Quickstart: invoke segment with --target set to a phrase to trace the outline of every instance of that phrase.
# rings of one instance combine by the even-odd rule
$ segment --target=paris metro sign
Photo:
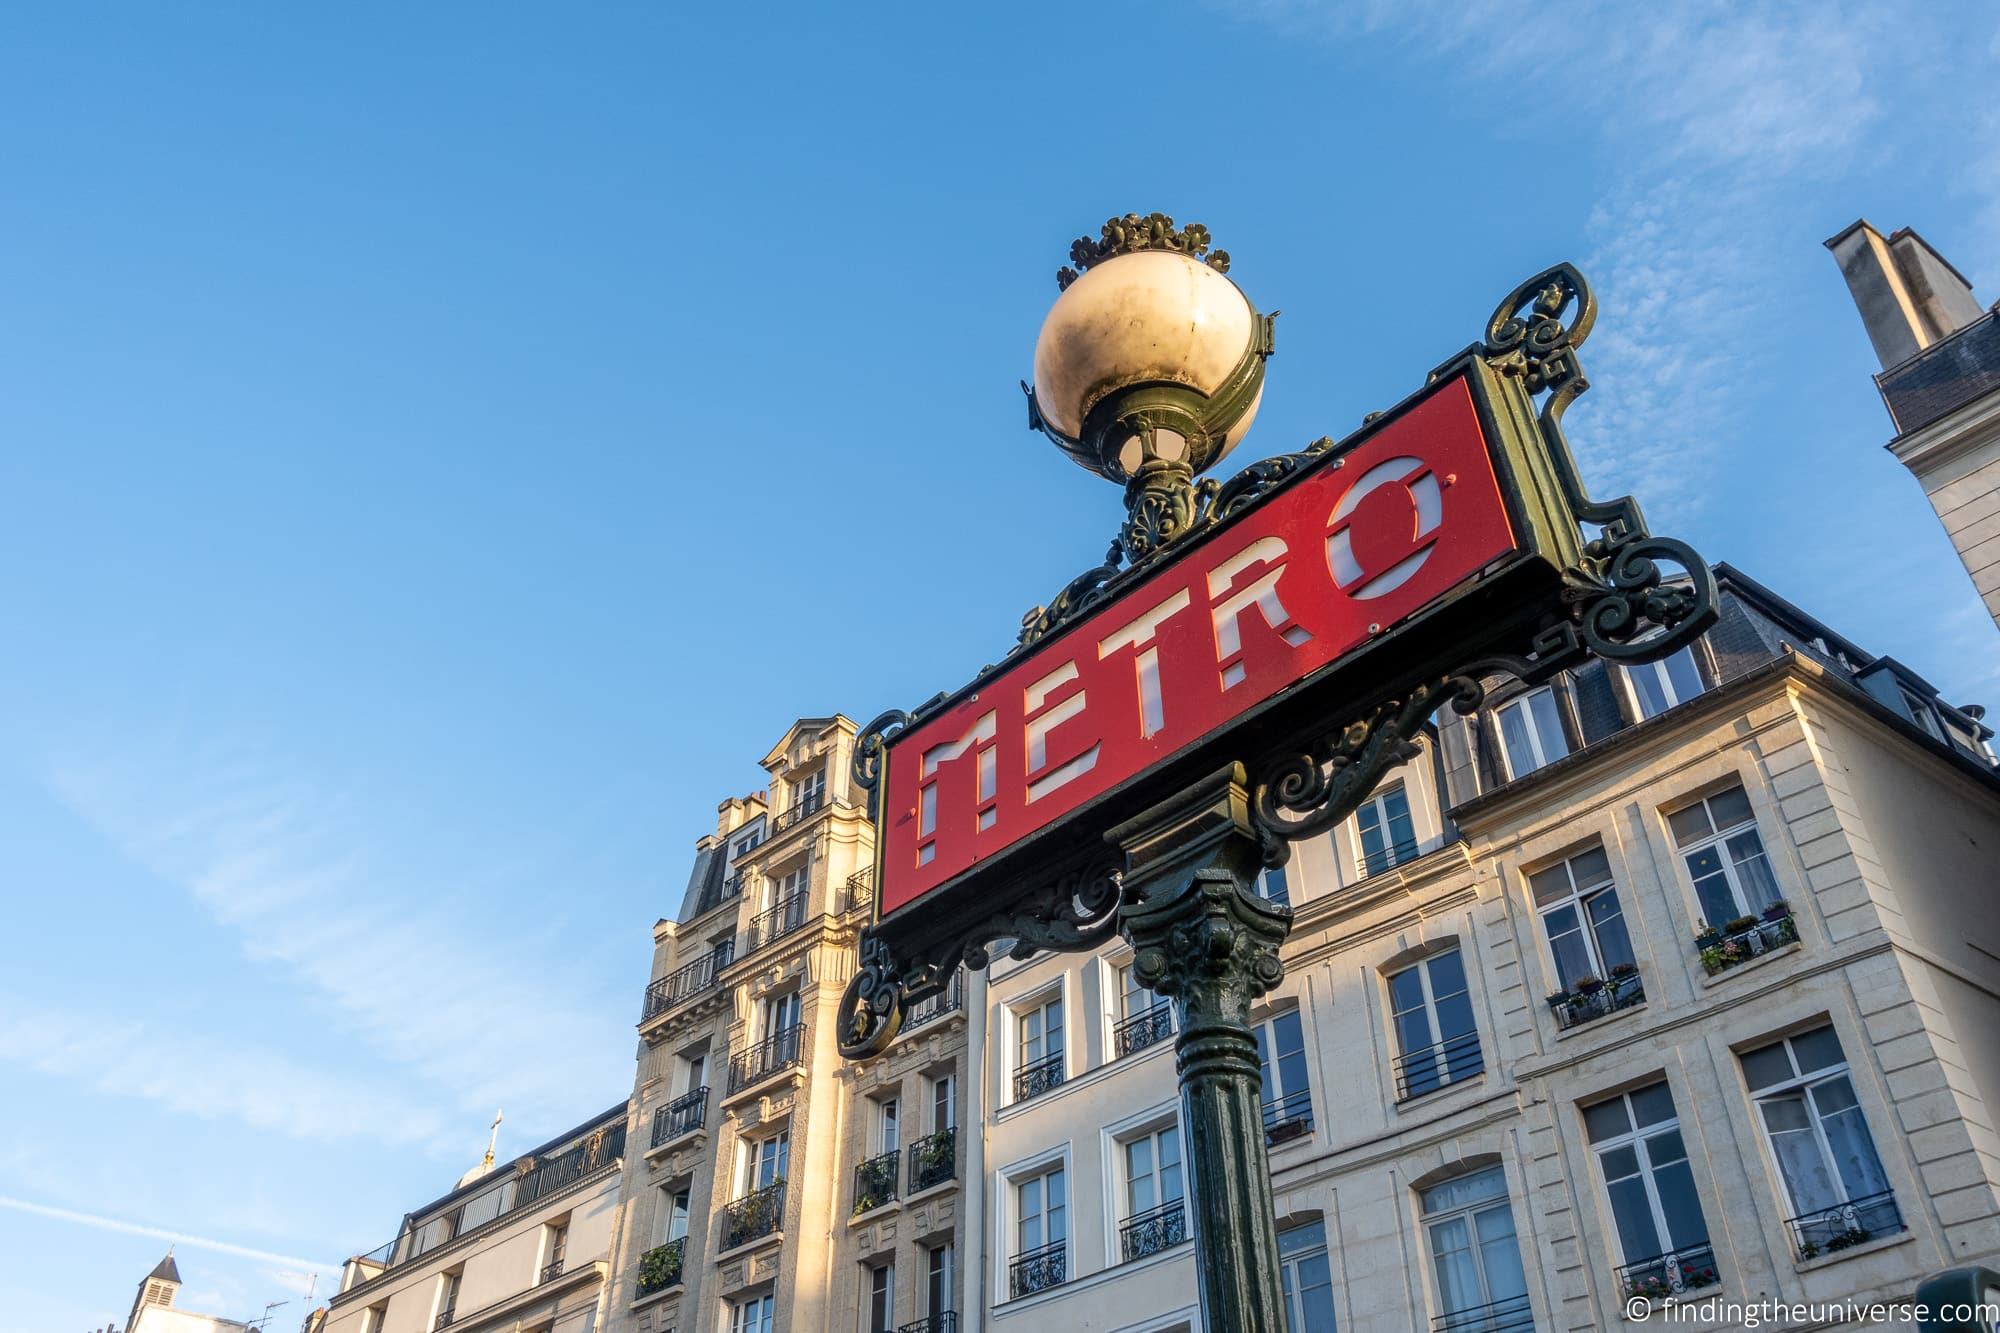
[[[937,990],[961,962],[980,967],[996,939],[1018,949],[1081,947],[1118,890],[1105,832],[1228,762],[1241,762],[1253,785],[1256,823],[1278,864],[1287,840],[1326,828],[1334,789],[1372,781],[1409,755],[1413,736],[1440,706],[1475,707],[1490,676],[1539,680],[1590,655],[1646,661],[1685,644],[1714,620],[1715,585],[1705,564],[1680,542],[1650,535],[1631,499],[1597,503],[1586,497],[1559,423],[1583,383],[1574,353],[1595,313],[1581,276],[1566,264],[1524,283],[1489,320],[1485,338],[1433,372],[1419,391],[1346,438],[1254,465],[1207,494],[1186,533],[1140,560],[1087,572],[1031,619],[1015,652],[955,692],[872,722],[857,747],[855,779],[871,793],[877,827],[876,920],[863,937],[861,970],[842,1005],[843,1049],[861,1055],[887,1042],[908,999]]]

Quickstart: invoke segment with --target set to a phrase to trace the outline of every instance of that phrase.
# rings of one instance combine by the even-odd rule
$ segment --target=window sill
[[[785,1090],[795,1090],[806,1082],[806,1072],[803,1064],[762,1077],[723,1097],[719,1104],[724,1107],[731,1107]]]
[[[903,1200],[891,1199],[867,1210],[851,1214],[846,1223],[851,1230],[880,1219],[892,1216],[901,1210],[904,1204]]]
[[[952,1178],[912,1193],[901,1201],[904,1205],[913,1205],[947,1193],[957,1189],[960,1184],[955,1174]]]
[[[656,1165],[660,1162],[677,1147],[688,1144],[697,1144],[706,1137],[706,1126],[688,1130],[646,1150],[644,1154],[645,1160],[650,1164]]]
[[[1803,948],[1801,941],[1795,940],[1717,973],[1709,974],[1704,970],[1699,979],[1701,987],[1705,989],[1724,984],[1735,978],[1799,951]],[[1701,964],[1697,955],[1696,966]]]
[[[1559,1029],[1555,1039],[1558,1043],[1609,1027],[1622,1017],[1644,1012],[1650,1003],[1644,1000],[1589,1020]]]
[[[685,1288],[684,1279],[659,1290],[636,1298],[627,1305],[628,1311],[635,1312],[661,1304],[671,1298],[682,1294]]]
[[[1900,1232],[1806,1259],[1798,1259],[1795,1264],[1795,1271],[1802,1273],[1812,1272],[1850,1259],[1888,1249],[1915,1241],[1915,1233],[1906,1228]]]
[[[746,1256],[768,1247],[775,1247],[782,1244],[784,1237],[783,1229],[778,1229],[752,1240],[744,1242],[732,1248],[721,1251],[715,1256],[714,1264],[720,1265],[737,1258]]]

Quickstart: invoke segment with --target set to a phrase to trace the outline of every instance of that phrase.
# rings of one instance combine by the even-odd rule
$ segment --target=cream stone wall
[[[1895,441],[1890,447],[1919,480],[1966,567],[1989,613],[2000,623],[2000,394],[1987,394],[1941,420]]]

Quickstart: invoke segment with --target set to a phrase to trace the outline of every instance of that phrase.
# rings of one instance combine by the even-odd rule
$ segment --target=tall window
[[[765,1188],[787,1178],[789,1162],[789,1131],[785,1130],[773,1136],[747,1144],[745,1152],[742,1189],[744,1193]]]
[[[688,1093],[705,1086],[707,1050],[705,1049],[683,1055],[684,1078],[683,1093]]]
[[[1287,1333],[1336,1333],[1333,1292],[1324,1221],[1316,1221],[1279,1232],[1278,1243]]]
[[[927,1306],[925,1313],[935,1316],[955,1312],[955,1250],[953,1242],[948,1241],[928,1249]]]
[[[451,1322],[455,1314],[455,1309],[462,1282],[462,1271],[454,1270],[441,1274],[437,1314],[434,1320],[434,1325],[439,1328]]]
[[[1782,900],[1770,868],[1747,796],[1740,786],[1729,788],[1669,814],[1668,823],[1690,876],[1705,921],[1716,928],[1741,917],[1753,916]]]
[[[893,1153],[900,1149],[900,1110],[899,1099],[890,1096],[877,1103],[877,1132],[879,1153]]]
[[[1529,1308],[1524,1270],[1521,1262],[1502,1168],[1496,1166],[1448,1181],[1423,1192],[1422,1207],[1441,1314],[1439,1329],[1454,1330],[1524,1327]]]
[[[1480,1073],[1484,1065],[1461,955],[1455,948],[1391,975],[1388,983],[1394,1026],[1400,1054],[1397,1063],[1397,1094],[1400,1101],[1421,1096]]]
[[[1016,1297],[1066,1282],[1067,1223],[1065,1170],[1059,1163],[1038,1174],[1015,1181],[1016,1228],[1014,1255],[1010,1268],[1010,1294]]]
[[[1126,1056],[1164,1041],[1174,1032],[1170,1001],[1148,990],[1139,983],[1135,964],[1128,963],[1118,969],[1120,1004],[1118,1019],[1113,1030],[1114,1058]]]
[[[950,1073],[943,1073],[930,1080],[931,1122],[929,1128],[932,1133],[955,1128],[956,1124],[956,1087],[955,1076]]]
[[[690,1187],[686,1185],[668,1185],[661,1187],[661,1234],[658,1242],[665,1244],[681,1239],[687,1235],[690,1211]]]
[[[1529,875],[1529,882],[1563,990],[1573,990],[1581,977],[1608,978],[1613,968],[1635,962],[1629,935],[1621,912],[1606,853],[1599,846]]]
[[[775,1305],[774,1294],[766,1293],[762,1295],[742,1298],[730,1304],[730,1333],[773,1333]]]
[[[1363,875],[1372,875],[1417,857],[1417,847],[1408,798],[1403,784],[1396,783],[1374,795],[1358,809],[1356,816],[1357,830],[1361,852],[1361,871]]]
[[[769,1040],[796,1029],[801,1022],[802,1006],[800,992],[793,990],[779,996],[770,996],[765,999],[763,1009],[763,1031],[765,1040]]]
[[[1255,1027],[1261,1078],[1262,1116],[1267,1143],[1275,1144],[1308,1134],[1313,1127],[1310,1088],[1299,1011],[1293,1007],[1275,1014]]]
[[[1497,710],[1495,714],[1508,778],[1520,778],[1569,753],[1569,745],[1562,728],[1557,702],[1552,688],[1543,687],[1509,702]]]
[[[802,862],[801,864],[769,882],[767,909],[778,905],[798,895],[805,893],[809,885],[810,863]]]
[[[1063,1083],[1065,1074],[1062,998],[1058,995],[1032,1008],[1019,1011],[1016,1017],[1017,1039],[1015,1100],[1026,1100]]]
[[[1692,647],[1682,649],[1659,661],[1623,668],[1642,719],[1653,717],[1700,694],[1703,688],[1693,657]]]
[[[566,1256],[568,1222],[567,1218],[549,1224],[545,1227],[543,1280],[547,1281],[563,1273]]]
[[[1829,1024],[1742,1054],[1741,1063],[1793,1213],[1792,1235],[1802,1254],[1841,1248],[1868,1237],[1901,1231],[1903,1224],[1858,1101],[1836,1033]]]
[[[894,1311],[894,1266],[892,1261],[871,1266],[869,1274],[869,1321],[867,1326],[871,1333],[892,1333],[895,1326]]]
[[[1126,1140],[1122,1144],[1126,1182],[1125,1218],[1121,1231],[1121,1254],[1128,1261],[1153,1254],[1187,1239],[1181,1146],[1178,1125],[1171,1124]]]
[[[825,768],[814,769],[811,774],[796,780],[791,785],[791,809],[809,813],[819,808],[824,799],[825,781]]]
[[[1584,1108],[1585,1128],[1611,1208],[1624,1265],[1620,1270],[1626,1294],[1663,1295],[1716,1282],[1716,1263],[1668,1084],[1661,1082]]]

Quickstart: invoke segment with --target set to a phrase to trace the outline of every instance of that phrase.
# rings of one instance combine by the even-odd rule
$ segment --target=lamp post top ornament
[[[1195,525],[1202,500],[1192,478],[1220,461],[1247,433],[1262,396],[1265,361],[1273,351],[1273,315],[1262,315],[1227,274],[1231,260],[1201,223],[1178,226],[1161,212],[1108,219],[1098,238],[1080,237],[1070,247],[1071,264],[1058,271],[1059,296],[1042,325],[1034,353],[1034,386],[1022,385],[1029,402],[1029,423],[1082,467],[1125,486],[1128,517],[1118,540],[1126,558],[1137,563]]]

